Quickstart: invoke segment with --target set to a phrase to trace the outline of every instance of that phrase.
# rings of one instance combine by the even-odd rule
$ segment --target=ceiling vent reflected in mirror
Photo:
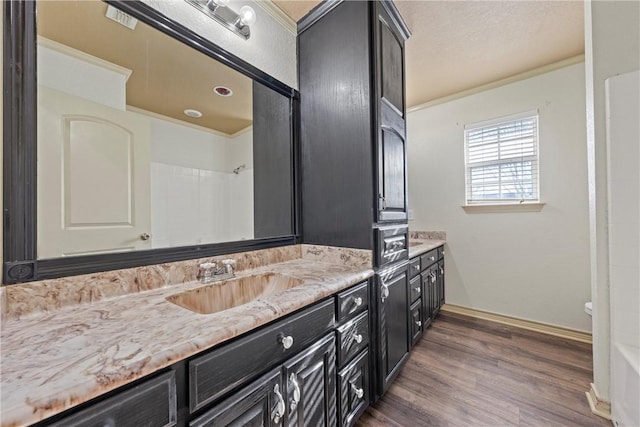
[[[138,20],[130,15],[129,15],[110,5],[108,5],[106,13],[106,17],[118,23],[131,30],[134,30],[138,22]]]
[[[256,20],[256,12],[249,6],[243,6],[238,13],[234,11],[228,6],[229,0],[184,0],[189,4],[216,21],[234,33],[245,39],[250,39],[250,25],[254,24]]]

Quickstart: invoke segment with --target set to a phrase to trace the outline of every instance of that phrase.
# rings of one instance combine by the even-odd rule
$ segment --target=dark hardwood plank
[[[585,395],[592,378],[592,358],[590,345],[474,318],[442,312],[412,351],[410,358],[387,393],[359,419],[356,425],[361,427],[386,426],[566,426],[611,426],[610,422],[591,414]]]

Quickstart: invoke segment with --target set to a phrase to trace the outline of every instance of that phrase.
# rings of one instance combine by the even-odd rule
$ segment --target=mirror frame
[[[36,1],[3,1],[3,207],[3,285],[164,263],[301,243],[300,231],[299,117],[299,95],[297,91],[138,0],[105,0],[106,4],[111,4],[141,21],[289,98],[291,107],[292,203],[292,234],[278,237],[106,254],[42,259],[37,259],[37,120]]]

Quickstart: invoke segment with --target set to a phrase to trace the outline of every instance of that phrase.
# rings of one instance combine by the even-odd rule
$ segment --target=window
[[[536,112],[503,118],[465,127],[466,193],[466,201],[467,205],[476,204],[509,203],[539,202],[538,177],[538,116]]]

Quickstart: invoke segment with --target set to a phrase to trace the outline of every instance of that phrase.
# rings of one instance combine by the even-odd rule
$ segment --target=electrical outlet
[[[414,211],[411,209],[409,209],[408,212],[408,220],[414,220]]]

